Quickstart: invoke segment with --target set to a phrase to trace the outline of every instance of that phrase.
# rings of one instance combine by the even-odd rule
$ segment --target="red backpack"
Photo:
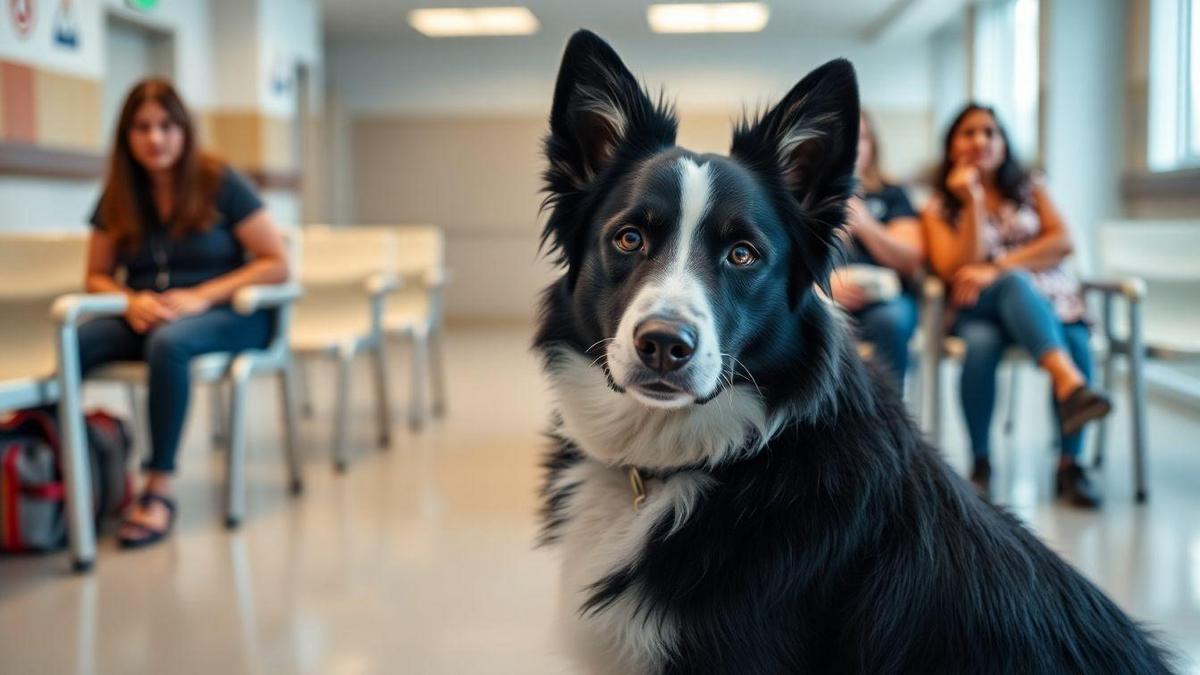
[[[67,532],[64,485],[55,408],[49,406],[15,412],[0,421],[0,552],[41,552],[57,550],[66,545]],[[127,469],[130,450],[130,440],[124,424],[118,419],[101,410],[87,414],[86,420],[94,512],[97,528],[104,519],[118,514],[131,502],[132,482]]]

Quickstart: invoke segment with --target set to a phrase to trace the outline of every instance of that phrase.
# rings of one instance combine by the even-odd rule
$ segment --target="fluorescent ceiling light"
[[[653,31],[660,33],[744,32],[759,32],[766,26],[769,18],[769,9],[765,4],[758,2],[738,2],[732,3],[698,4],[658,4],[649,6],[647,10],[647,19]]]
[[[485,7],[483,8],[436,8],[416,9],[409,12],[407,21],[415,30],[430,37],[517,35],[529,35],[537,32],[540,24],[534,14],[526,7]]]

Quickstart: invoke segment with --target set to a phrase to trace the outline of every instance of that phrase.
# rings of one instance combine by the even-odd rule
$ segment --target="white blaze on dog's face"
[[[682,156],[676,162],[679,185],[679,204],[673,244],[660,272],[649,277],[625,310],[615,336],[607,348],[607,362],[614,382],[647,406],[665,408],[682,407],[712,395],[718,387],[723,365],[717,328],[708,291],[696,269],[701,263],[693,259],[693,253],[705,250],[699,236],[701,221],[708,212],[711,195],[710,166]],[[628,245],[631,231],[618,233]],[[633,238],[646,238],[640,231]]]
[[[859,116],[853,69],[844,61],[830,62],[803,79],[775,106],[755,120],[744,120],[735,130],[729,156],[694,153],[675,145],[677,123],[669,104],[651,100],[609,45],[590,33],[579,32],[568,45],[559,74],[545,147],[548,219],[542,237],[564,267],[564,276],[547,290],[537,344],[548,355],[551,374],[562,371],[564,349],[604,373],[608,387],[641,409],[672,410],[725,402],[722,392],[741,389],[767,399],[790,400],[803,388],[810,397],[818,395],[813,364],[832,358],[820,326],[828,319],[825,308],[814,305],[813,284],[827,280],[837,225],[844,221],[844,202],[851,189]]]

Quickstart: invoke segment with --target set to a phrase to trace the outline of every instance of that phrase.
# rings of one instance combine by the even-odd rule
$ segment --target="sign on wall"
[[[26,39],[32,31],[36,21],[36,4],[37,0],[8,0],[9,11],[9,15],[16,33],[19,38]]]
[[[79,31],[78,22],[73,7],[72,0],[60,0],[53,22],[53,40],[56,45],[70,49],[77,49],[79,44]]]

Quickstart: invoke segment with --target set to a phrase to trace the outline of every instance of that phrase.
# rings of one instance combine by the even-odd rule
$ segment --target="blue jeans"
[[[190,362],[193,357],[210,352],[233,352],[266,347],[273,330],[273,313],[264,311],[248,316],[238,314],[226,305],[158,326],[146,334],[136,333],[122,317],[104,317],[82,324],[79,328],[80,362],[84,375],[93,368],[114,361],[146,361],[149,372],[149,417],[151,441],[151,456],[144,465],[145,470],[174,472],[176,455],[190,396]]]
[[[1050,303],[1032,284],[1027,273],[1016,272],[1005,275],[981,293],[975,306],[960,310],[952,332],[966,342],[966,353],[962,369],[960,394],[973,454],[977,458],[985,458],[989,455],[990,425],[995,403],[996,371],[1006,349],[1015,344],[1025,349],[1036,362],[1053,349],[1065,350],[1089,383],[1093,374],[1087,324],[1080,322],[1063,325],[1056,316]],[[1077,458],[1082,451],[1084,434],[1080,432],[1061,438],[1061,452],[1064,457]]]
[[[902,389],[909,362],[909,343],[916,329],[918,312],[916,300],[910,295],[902,294],[891,300],[872,304],[852,313],[858,325],[860,337],[874,346],[876,358],[894,374],[896,385]]]

